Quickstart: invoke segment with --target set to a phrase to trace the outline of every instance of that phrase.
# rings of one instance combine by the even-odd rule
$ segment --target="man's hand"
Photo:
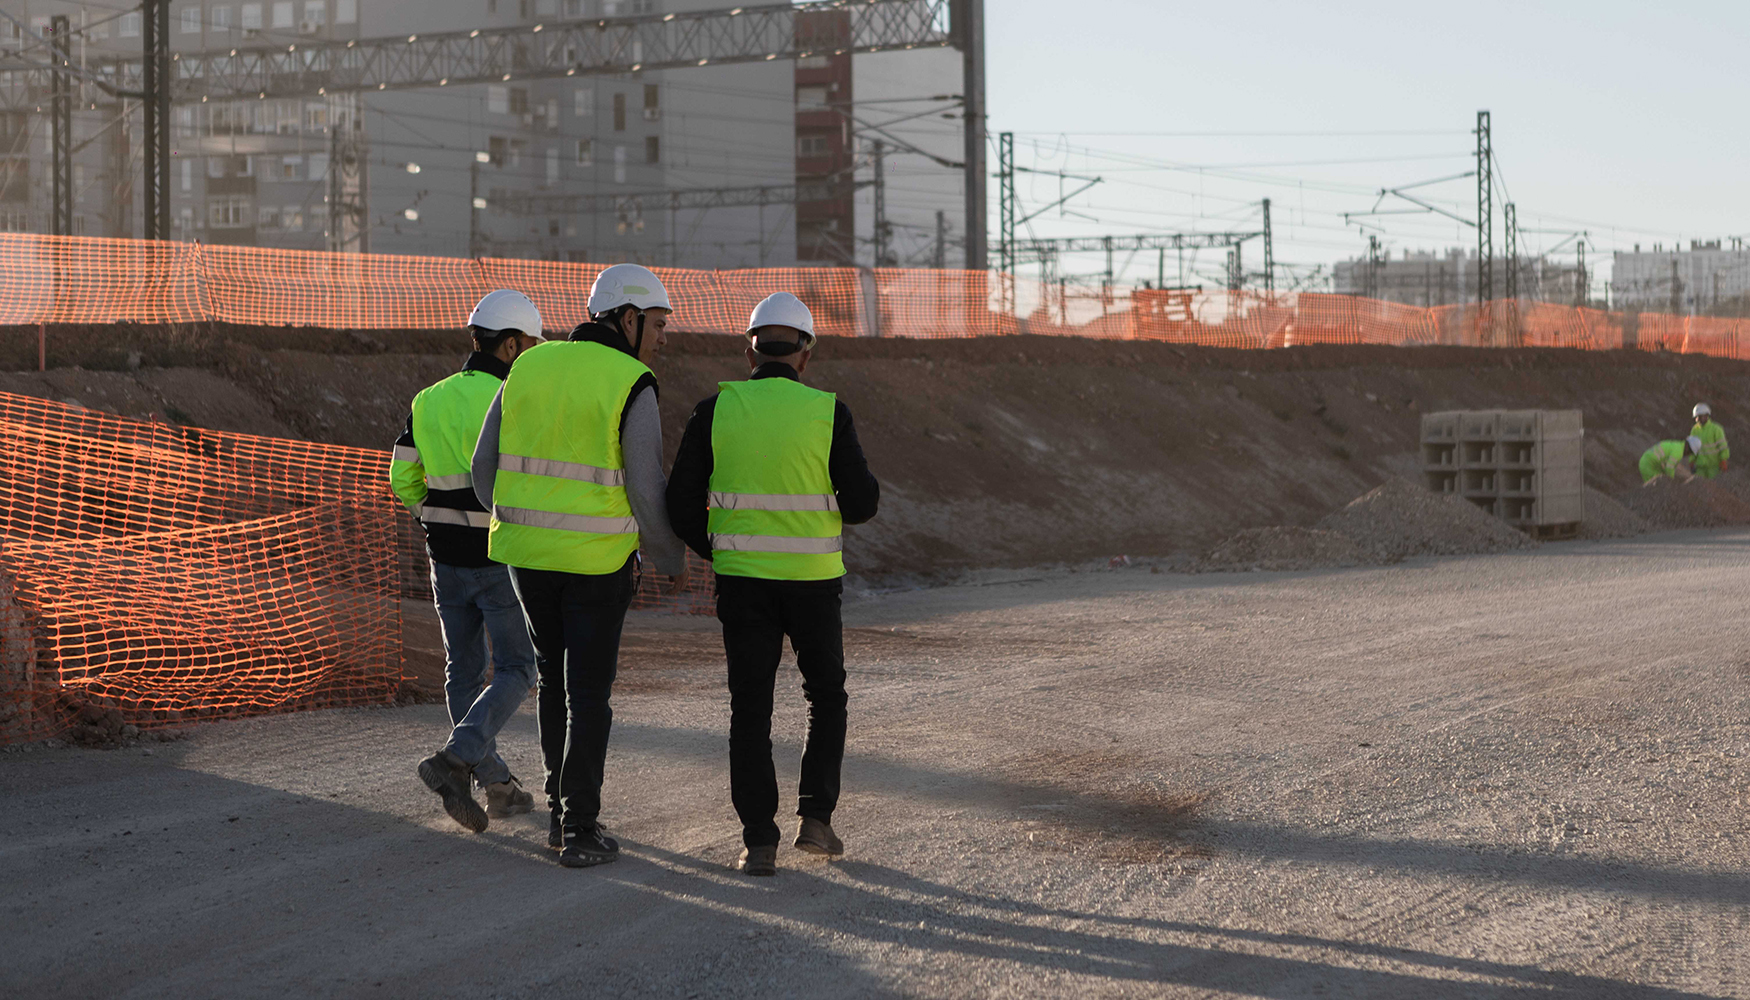
[[[666,582],[661,590],[664,594],[670,596],[675,595],[685,590],[690,582],[690,567],[683,565],[682,571],[678,574],[665,577]]]
[[[1722,473],[1728,470],[1729,462],[1730,460],[1722,459],[1719,464],[1719,468]]]

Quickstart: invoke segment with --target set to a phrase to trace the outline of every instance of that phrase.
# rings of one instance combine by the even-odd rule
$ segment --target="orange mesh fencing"
[[[1637,324],[1618,313],[1530,301],[1421,307],[1336,294],[1169,290],[1070,286],[983,272],[912,269],[799,268],[701,271],[657,268],[676,307],[675,330],[739,334],[755,303],[773,291],[791,291],[810,305],[822,335],[927,338],[1035,334],[1146,340],[1247,349],[1329,344],[1537,346],[1608,349],[1623,347],[1741,357],[1744,321],[1641,313]],[[341,254],[261,248],[0,233],[0,324],[223,323],[393,330],[459,328],[480,296],[497,287],[519,288],[537,303],[549,330],[565,330],[586,318],[587,291],[603,264],[503,259]]]
[[[383,487],[387,456],[382,452],[187,428],[115,416],[29,397],[0,394],[0,430],[6,437],[0,475],[0,743],[45,738],[112,713],[138,727],[291,709],[388,702],[400,684],[400,628],[393,499]]]

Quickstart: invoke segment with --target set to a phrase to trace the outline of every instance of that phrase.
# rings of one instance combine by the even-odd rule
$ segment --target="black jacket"
[[[694,551],[709,560],[712,556],[708,528],[709,481],[713,471],[712,428],[717,394],[699,403],[688,420],[668,482],[666,501],[672,529]],[[869,470],[847,406],[841,401],[836,401],[829,471],[844,525],[862,524],[875,516],[879,501],[879,484]],[[779,361],[767,361],[752,372],[751,379],[778,377],[801,381],[793,366]]]
[[[492,564],[487,555],[488,529],[462,525],[421,522],[425,531],[428,554],[433,562],[462,567],[482,567]],[[477,512],[485,511],[470,487],[453,490],[435,490],[428,493],[427,505]],[[508,375],[511,366],[489,353],[471,352],[461,371],[481,371],[503,381]],[[403,430],[395,445],[417,448],[411,413]]]

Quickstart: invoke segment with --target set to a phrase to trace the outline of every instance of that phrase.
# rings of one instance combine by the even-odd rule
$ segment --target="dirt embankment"
[[[840,394],[854,412],[860,437],[885,490],[881,515],[869,525],[848,529],[847,551],[855,571],[873,577],[946,574],[970,567],[1013,566],[1111,556],[1201,553],[1243,529],[1268,526],[1308,527],[1391,477],[1417,478],[1419,416],[1426,411],[1455,408],[1577,408],[1586,412],[1588,480],[1612,496],[1639,486],[1634,462],[1650,442],[1687,431],[1689,406],[1707,399],[1730,432],[1742,426],[1739,400],[1750,399],[1750,364],[1697,357],[1618,352],[1341,347],[1247,352],[1158,344],[1015,337],[956,341],[824,340],[807,374],[809,383]],[[210,331],[174,350],[143,344],[136,369],[0,373],[0,389],[208,426],[387,449],[398,431],[413,393],[455,369],[466,350],[429,354],[443,335],[310,333],[323,352],[286,349],[297,338],[281,330],[226,337]],[[738,338],[679,334],[657,365],[670,452],[694,402],[746,373]]]

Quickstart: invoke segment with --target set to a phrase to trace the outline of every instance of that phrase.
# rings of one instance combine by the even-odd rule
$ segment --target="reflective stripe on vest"
[[[398,444],[393,447],[392,460],[411,463],[421,463],[421,455],[417,448]]]
[[[781,494],[750,494],[711,492],[709,499],[709,507],[730,510],[807,511],[837,511],[839,507],[835,495]]]
[[[437,490],[471,489],[473,481],[472,473],[460,473],[455,475],[445,476],[426,475],[425,479],[428,489]]]
[[[639,535],[625,486],[625,464],[620,437],[621,420],[635,387],[650,376],[649,369],[632,357],[605,345],[583,341],[554,341],[535,346],[518,357],[503,389],[498,447],[499,463],[493,487],[494,506],[487,550],[491,559],[514,567],[594,575],[610,574],[624,565],[638,547]]]
[[[483,511],[466,511],[453,508],[425,505],[416,513],[417,519],[426,524],[448,524],[487,529],[490,525],[490,515]]]
[[[835,397],[786,378],[775,377],[721,385],[712,421],[713,470],[710,481],[708,523],[715,570],[721,574],[780,580],[825,580],[844,576],[842,522],[828,467],[836,406]]]
[[[501,453],[499,457],[499,470],[595,483],[599,485],[618,487],[624,485],[624,470],[602,468],[585,464]]]

